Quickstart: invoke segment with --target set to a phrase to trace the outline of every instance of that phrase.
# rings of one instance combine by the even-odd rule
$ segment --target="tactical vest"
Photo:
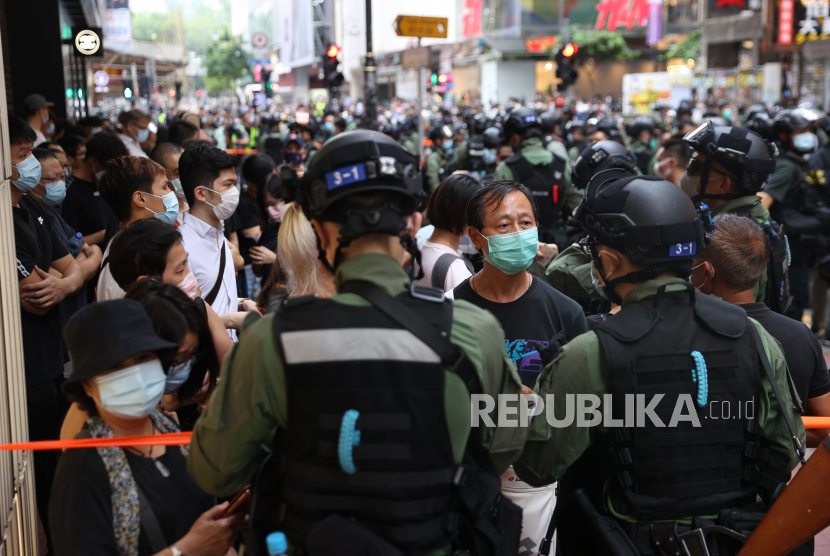
[[[540,241],[549,243],[553,241],[554,232],[559,230],[563,206],[566,162],[554,155],[551,163],[547,164],[532,165],[522,154],[516,154],[505,161],[513,172],[515,180],[519,181],[529,189],[535,198],[539,213],[539,229]]]
[[[607,361],[610,391],[613,396],[613,417],[625,420],[625,396],[644,394],[647,405],[657,393],[664,395],[654,411],[666,428],[660,428],[646,416],[643,423],[633,423],[633,412],[623,427],[609,429],[612,447],[610,457],[614,472],[606,486],[609,501],[615,511],[641,521],[668,520],[716,514],[726,508],[746,507],[755,503],[759,478],[757,464],[764,468],[770,455],[761,445],[762,432],[757,425],[759,365],[752,326],[742,309],[716,298],[694,292],[688,283],[686,291],[666,292],[663,285],[654,297],[628,304],[622,311],[596,328]],[[700,427],[686,420],[668,428],[681,394],[689,394],[693,407],[686,405],[680,413],[686,415],[696,411]],[[699,352],[705,362],[706,380],[695,362],[692,352]],[[699,390],[709,388],[703,407],[699,406]]]
[[[408,553],[449,545],[454,538],[457,515],[453,513],[453,479],[457,470],[446,420],[444,395],[445,369],[439,356],[422,341],[374,307],[359,307],[308,297],[288,301],[274,318],[274,332],[285,361],[289,430],[284,432],[282,451],[285,455],[281,497],[286,506],[284,529],[290,540],[301,548],[311,527],[333,513],[353,520]],[[406,292],[396,298],[448,336],[452,325],[452,303],[436,303],[415,298]]]
[[[479,172],[484,170],[485,165],[482,159],[485,147],[482,137],[478,136],[476,137],[471,137],[467,144],[467,156],[466,171]]]

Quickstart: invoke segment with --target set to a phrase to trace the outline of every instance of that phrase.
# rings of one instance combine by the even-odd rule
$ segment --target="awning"
[[[123,69],[129,69],[133,63],[143,68],[145,60],[156,60],[156,75],[165,75],[188,65],[189,61],[186,54],[186,46],[184,45],[132,40],[128,43],[108,43],[105,39],[104,44],[103,66],[108,68]]]

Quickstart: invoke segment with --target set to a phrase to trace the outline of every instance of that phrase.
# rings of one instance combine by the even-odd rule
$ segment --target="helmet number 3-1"
[[[678,243],[671,247],[669,255],[674,257],[679,256],[691,256],[696,254],[696,242],[692,242]]]
[[[366,171],[364,163],[360,163],[346,168],[342,168],[328,173],[325,176],[327,184],[327,188],[330,190],[356,182],[366,180]]]

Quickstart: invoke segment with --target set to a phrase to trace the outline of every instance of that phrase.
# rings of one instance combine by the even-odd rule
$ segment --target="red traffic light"
[[[340,47],[336,45],[331,45],[327,51],[326,54],[329,58],[336,58],[338,55],[340,51]]]
[[[556,100],[556,105],[559,106],[563,106],[564,104],[564,98],[560,97],[559,96]]]
[[[578,52],[578,45],[571,43],[567,43],[563,48],[562,53],[565,57],[570,58]]]
[[[201,90],[197,90],[197,96],[200,97],[203,95],[203,91],[200,89]]]

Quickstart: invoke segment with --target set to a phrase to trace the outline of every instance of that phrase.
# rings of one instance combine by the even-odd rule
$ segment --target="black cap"
[[[147,313],[137,300],[119,299],[94,303],[78,311],[67,323],[64,330],[64,335],[72,363],[72,373],[66,380],[65,385],[94,377],[113,368],[120,362],[140,353],[148,351],[157,352],[170,350],[174,352],[179,349],[179,345],[159,338]]]

